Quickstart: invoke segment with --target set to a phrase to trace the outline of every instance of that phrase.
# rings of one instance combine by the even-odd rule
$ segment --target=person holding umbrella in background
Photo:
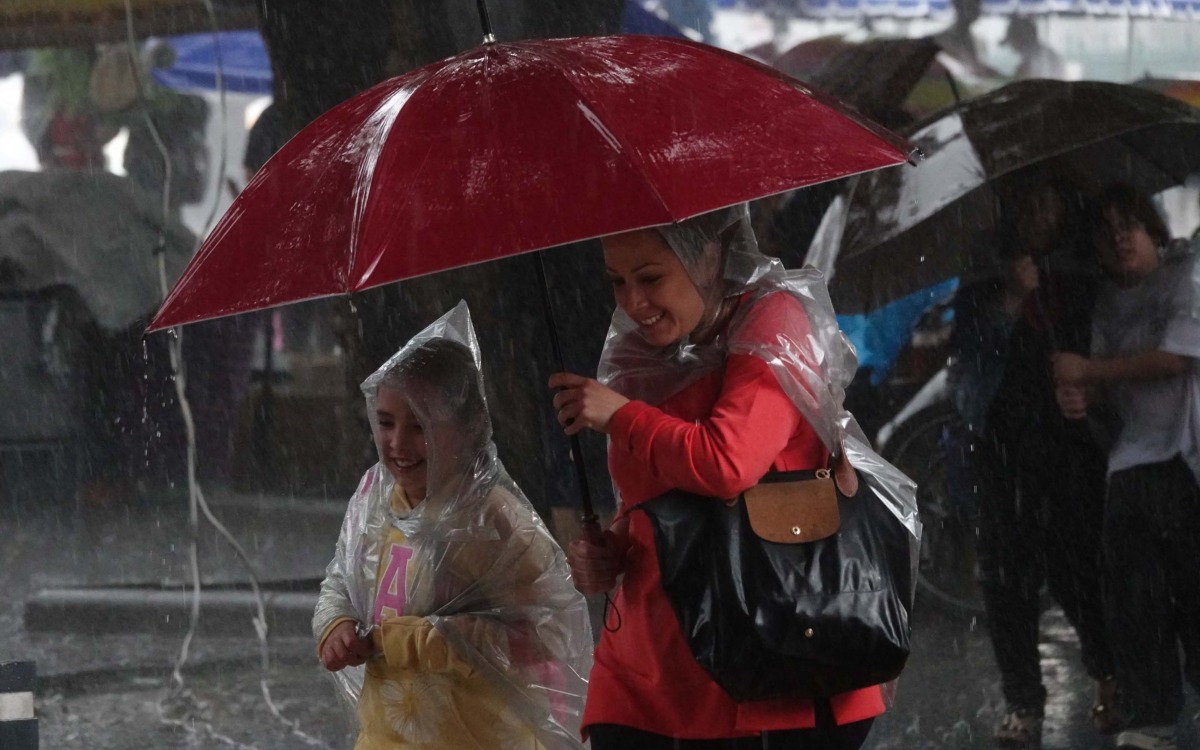
[[[662,587],[651,526],[637,505],[673,488],[717,498],[735,498],[770,470],[812,469],[829,465],[828,440],[838,440],[835,416],[814,405],[837,389],[839,367],[854,372],[841,351],[825,351],[820,342],[839,341],[837,330],[818,332],[803,299],[776,263],[759,253],[744,204],[673,224],[603,238],[604,260],[617,305],[596,379],[559,372],[549,380],[559,421],[569,435],[588,429],[609,435],[609,466],[620,501],[617,518],[603,535],[574,541],[568,552],[576,586],[586,593],[609,592],[624,576],[597,651],[583,723],[594,750],[713,747],[716,739],[722,748],[788,748],[794,750],[852,750],[863,745],[875,717],[885,711],[884,690],[875,685],[826,698],[735,702],[695,661]]]
[[[1088,424],[1064,420],[1055,403],[1050,357],[1059,351],[1086,352],[1089,348],[1091,302],[1098,281],[1079,258],[1080,193],[1064,181],[1039,172],[1007,185],[1017,214],[996,231],[997,256],[1004,275],[965,285],[955,294],[951,376],[954,402],[963,425],[949,458],[963,469],[960,493],[967,493],[978,510],[978,555],[979,577],[1007,711],[993,734],[1000,746],[1040,748],[1047,691],[1043,684],[1038,646],[1042,587],[1046,582],[1079,636],[1084,666],[1097,685],[1092,717],[1095,728],[1108,734],[1118,728],[1113,660],[1105,631],[1101,598],[1099,553],[1104,491],[1104,456]]]
[[[1108,457],[1108,488],[1104,525],[1105,601],[1120,693],[1121,710],[1129,728],[1118,736],[1117,747],[1126,750],[1177,750],[1173,728],[1183,705],[1181,675],[1200,691],[1200,570],[1195,557],[1200,541],[1200,260],[1194,253],[1166,255],[1172,243],[1165,224],[1148,197],[1127,185],[1115,185],[1102,192],[1091,211],[1089,226],[1100,264],[1108,278],[1096,303],[1092,356],[1062,352],[1053,359],[1058,403],[1067,419],[1083,419],[1103,395],[1115,406],[1123,424]],[[1180,664],[1179,645],[1183,645],[1184,661]]]

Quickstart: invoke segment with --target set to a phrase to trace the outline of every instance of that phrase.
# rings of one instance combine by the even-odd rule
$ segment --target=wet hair
[[[421,344],[384,375],[379,385],[405,393],[417,387],[434,396],[435,402],[424,407],[437,419],[461,424],[477,420],[486,412],[486,405],[480,386],[479,374],[471,351],[464,345],[439,337]]]
[[[1162,217],[1149,197],[1131,185],[1124,183],[1118,183],[1106,187],[1088,208],[1087,225],[1093,237],[1103,233],[1108,233],[1111,229],[1106,214],[1110,209],[1122,218],[1135,220],[1142,225],[1149,236],[1160,247],[1168,244],[1171,238],[1170,233]]]

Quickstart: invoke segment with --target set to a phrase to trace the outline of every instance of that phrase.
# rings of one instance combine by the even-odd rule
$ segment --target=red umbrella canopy
[[[285,145],[251,181],[201,247],[152,322],[150,330],[316,297],[351,292],[411,277],[613,233],[677,221],[731,204],[905,161],[909,144],[770,68],[734,54],[686,40],[627,35],[488,44],[380,84],[326,112]]]

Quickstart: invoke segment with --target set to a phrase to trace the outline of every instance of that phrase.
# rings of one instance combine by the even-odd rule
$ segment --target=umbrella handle
[[[604,542],[603,532],[594,513],[581,517],[581,529],[583,538],[590,544],[597,546],[603,546]]]
[[[585,534],[589,532],[589,527],[594,527],[598,537],[599,531],[596,514],[594,510],[584,462],[584,457],[579,435],[570,435],[571,456],[579,486],[582,511],[581,520],[584,526]],[[537,269],[544,311],[550,334],[552,349],[560,371],[567,371],[565,360],[559,339],[543,254],[537,251]],[[481,5],[485,0],[479,0]]]

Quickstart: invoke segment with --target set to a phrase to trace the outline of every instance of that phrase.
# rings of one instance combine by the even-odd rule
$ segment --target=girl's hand
[[[553,399],[557,419],[567,435],[574,435],[586,428],[607,434],[612,416],[630,400],[592,379],[565,372],[552,375],[549,384],[552,389],[559,389]]]
[[[611,531],[606,531],[597,538],[593,536],[576,539],[568,547],[568,561],[576,589],[585,594],[595,594],[608,592],[616,586],[617,580],[624,568],[625,556],[624,543]]]
[[[321,662],[328,671],[335,672],[349,666],[359,666],[374,654],[374,645],[369,637],[358,636],[355,623],[347,620],[336,625],[322,645],[320,656]]]

